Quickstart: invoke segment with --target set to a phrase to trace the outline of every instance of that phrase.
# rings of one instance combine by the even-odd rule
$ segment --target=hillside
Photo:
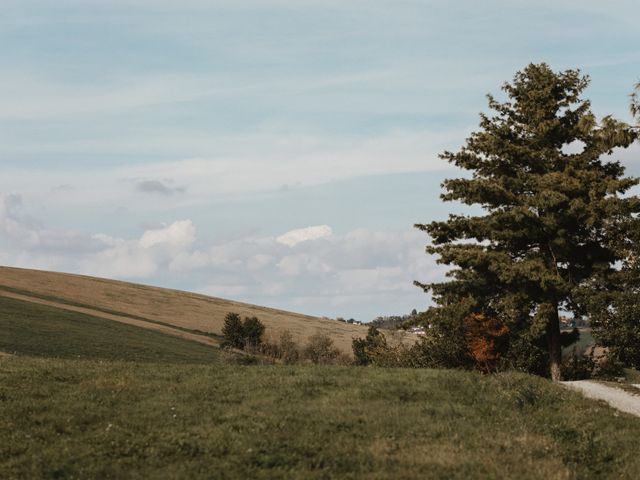
[[[74,312],[0,296],[0,352],[5,352],[11,355],[76,359],[116,360],[138,362],[156,362],[180,364],[211,364],[217,361],[219,350],[211,346],[155,331],[80,313]]]
[[[183,336],[200,332],[220,336],[225,315],[229,312],[236,312],[244,316],[256,316],[267,326],[267,337],[278,337],[281,331],[289,330],[297,342],[304,343],[309,336],[319,332],[330,336],[342,351],[350,354],[352,338],[366,335],[366,327],[323,319],[316,317],[187,292],[99,278],[63,273],[5,267],[0,267],[0,295],[9,294],[24,301],[48,301],[49,305],[59,307],[72,306],[82,313],[128,322],[137,321],[136,325],[162,330],[166,333]],[[167,329],[167,324],[180,330]]]

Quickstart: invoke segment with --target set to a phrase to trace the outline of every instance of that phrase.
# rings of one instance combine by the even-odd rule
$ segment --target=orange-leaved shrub
[[[464,318],[464,335],[469,357],[471,358],[476,369],[484,373],[488,373],[495,372],[499,364],[503,352],[506,346],[506,340],[509,328],[496,318],[489,317],[482,313],[472,313]]]

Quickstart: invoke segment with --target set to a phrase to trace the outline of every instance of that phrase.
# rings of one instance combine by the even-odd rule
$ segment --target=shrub
[[[615,356],[607,355],[595,362],[595,368],[594,375],[595,377],[607,380],[615,380],[621,377],[624,377],[624,365]]]
[[[225,316],[223,329],[221,330],[224,337],[223,346],[228,347],[243,349],[245,344],[244,326],[239,315],[231,312]]]
[[[252,350],[256,350],[258,346],[262,343],[262,339],[265,329],[264,324],[256,317],[245,317],[244,323],[237,313],[230,312],[225,316],[224,325],[222,331],[224,338],[223,347],[230,347],[240,349],[244,349],[248,347]]]
[[[298,362],[300,357],[300,354],[298,346],[294,341],[292,335],[289,330],[284,330],[280,336],[279,343],[280,357],[284,364],[294,364]]]
[[[490,373],[495,372],[498,366],[502,355],[507,345],[506,340],[509,329],[501,322],[497,319],[489,317],[481,313],[473,313],[465,317],[464,322],[464,335],[469,356],[473,364],[474,368],[484,373]]]
[[[543,335],[538,335],[528,330],[517,334],[512,332],[509,344],[509,349],[502,358],[502,364],[505,368],[509,368],[524,372],[541,376],[549,376],[549,368],[548,353],[546,349],[546,337]]]
[[[374,326],[370,326],[365,338],[354,338],[352,341],[352,347],[356,365],[367,365],[375,362],[375,357],[384,354],[386,349],[388,348],[385,336]]]
[[[334,347],[333,340],[325,334],[317,333],[310,337],[303,349],[302,354],[303,358],[315,364],[321,364],[334,363],[340,352]]]
[[[471,364],[464,335],[464,330],[462,322],[449,321],[447,322],[434,322],[429,324],[429,328],[425,329],[425,334],[409,349],[411,366],[415,368],[469,368]]]
[[[572,354],[563,359],[562,371],[563,373],[563,380],[582,380],[591,378],[595,369],[595,363],[593,359],[593,355],[583,355],[577,352],[577,348],[573,347]]]
[[[243,336],[244,341],[246,346],[254,347],[254,348],[261,344],[263,335],[265,330],[265,327],[263,323],[259,321],[257,317],[253,316],[254,317],[246,317],[242,326]]]

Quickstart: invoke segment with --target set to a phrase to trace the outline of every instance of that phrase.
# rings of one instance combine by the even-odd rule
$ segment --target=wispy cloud
[[[292,230],[283,234],[275,239],[280,243],[292,247],[300,243],[313,240],[330,237],[333,232],[330,226],[326,225],[320,225],[318,226],[314,226]]]
[[[182,193],[187,189],[184,187],[175,187],[170,185],[168,181],[154,180],[144,180],[138,181],[135,185],[135,191],[143,193],[159,194],[163,195],[170,196],[177,193]]]

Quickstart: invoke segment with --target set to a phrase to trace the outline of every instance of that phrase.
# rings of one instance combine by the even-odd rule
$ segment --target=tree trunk
[[[561,371],[562,351],[559,316],[557,303],[549,304],[549,316],[547,322],[547,331],[550,371],[551,377],[553,381],[558,381],[562,380]]]

